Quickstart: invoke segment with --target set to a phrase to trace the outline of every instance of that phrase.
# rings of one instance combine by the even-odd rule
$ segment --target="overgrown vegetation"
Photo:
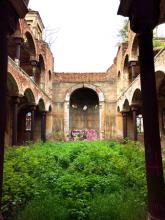
[[[153,41],[153,47],[155,48],[159,48],[160,49],[164,47],[165,47],[165,41],[163,41],[159,39],[154,38]]]
[[[126,144],[122,144],[112,141],[95,142],[55,143],[48,143],[44,144],[40,143],[29,146],[6,150],[5,163],[4,190],[3,201],[3,210],[7,219],[18,220],[54,220],[59,219],[63,220],[68,219],[72,220],[76,219],[107,220],[141,220],[146,219],[146,186],[144,170],[144,154],[143,149],[138,143],[130,142]]]
[[[121,29],[119,31],[118,37],[119,37],[121,42],[127,42],[128,40],[128,19],[125,19],[123,22]]]

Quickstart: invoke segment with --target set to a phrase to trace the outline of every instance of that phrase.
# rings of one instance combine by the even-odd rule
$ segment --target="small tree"
[[[128,19],[125,19],[123,22],[123,24],[120,30],[119,31],[118,37],[120,38],[122,42],[124,42],[128,41]]]
[[[58,36],[58,32],[60,31],[60,28],[49,28],[47,27],[44,32],[44,35],[43,40],[48,43],[49,47],[52,48],[52,45],[55,43]]]

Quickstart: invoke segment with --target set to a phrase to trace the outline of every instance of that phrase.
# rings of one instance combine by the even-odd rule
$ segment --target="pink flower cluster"
[[[93,129],[87,129],[81,130],[75,129],[77,130],[72,130],[71,133],[71,139],[76,140],[89,140],[89,141],[93,140],[97,140],[98,136],[97,138],[97,131]]]
[[[85,129],[86,139],[89,140],[96,140],[97,138],[97,134],[96,130],[92,129]]]

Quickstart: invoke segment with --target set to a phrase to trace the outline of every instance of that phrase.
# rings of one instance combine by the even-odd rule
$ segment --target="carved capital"
[[[41,111],[41,114],[43,117],[46,116],[47,112],[45,111]]]
[[[132,111],[136,111],[137,112],[139,108],[139,106],[137,105],[131,105],[131,109]]]
[[[18,96],[14,96],[13,95],[12,100],[14,104],[19,104],[20,102],[20,97]]]
[[[36,109],[36,105],[34,104],[35,105],[31,105],[30,108],[31,111],[35,111]]]
[[[138,63],[137,61],[130,61],[129,63],[130,67],[134,67],[132,66],[136,67]]]

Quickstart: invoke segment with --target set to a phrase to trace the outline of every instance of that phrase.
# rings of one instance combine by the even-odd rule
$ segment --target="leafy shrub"
[[[129,211],[136,203],[135,211],[135,215],[139,216],[139,209],[143,210],[140,215],[145,217],[145,203],[146,193],[144,167],[144,153],[142,147],[137,143],[128,141],[125,145],[114,141],[103,141],[87,142],[83,142],[69,142],[45,143],[47,144],[37,143],[24,148],[24,146],[17,148],[7,149],[5,157],[4,189],[3,202],[3,211],[7,219],[15,219],[19,220],[34,219],[73,219],[93,219],[97,215],[103,217],[99,219],[106,219],[106,216],[116,219],[125,219]],[[123,201],[126,207],[122,210]],[[128,219],[134,219],[132,216]],[[116,208],[108,208],[111,206]],[[46,217],[44,213],[48,213]]]

